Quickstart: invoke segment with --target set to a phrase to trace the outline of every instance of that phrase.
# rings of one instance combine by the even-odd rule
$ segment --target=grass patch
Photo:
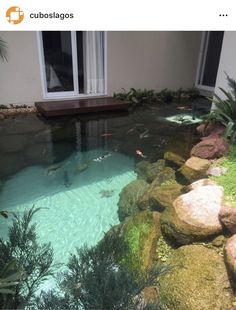
[[[227,168],[227,172],[223,175],[216,177],[211,177],[211,179],[215,181],[224,188],[224,196],[225,202],[227,202],[236,207],[236,146],[231,144],[230,149],[230,150],[228,154],[217,161],[216,166],[224,167]]]

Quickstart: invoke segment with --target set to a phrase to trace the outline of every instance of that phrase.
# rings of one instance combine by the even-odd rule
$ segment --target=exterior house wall
[[[187,88],[194,85],[201,37],[201,32],[119,32],[107,32],[107,90],[109,95],[119,91],[123,88],[128,89],[132,87],[137,88],[159,89],[166,88],[176,89],[180,87]],[[30,105],[37,101],[43,100],[38,51],[37,36],[37,32],[1,32],[0,35],[8,44],[8,63],[0,62],[0,104],[26,104]]]
[[[216,84],[215,89],[216,94],[223,98],[224,97],[222,93],[219,89],[219,86],[227,91],[229,90],[228,83],[227,85],[226,73],[231,77],[235,79],[236,79],[236,63],[235,59],[236,51],[236,32],[234,31],[225,31],[224,36],[220,60],[217,76]]]
[[[169,32],[130,32],[109,32],[108,35],[108,90],[109,94],[119,91],[123,88],[128,89],[131,87],[138,88],[146,88],[158,90],[165,88],[178,89],[179,87],[188,88],[193,86],[195,82],[201,37],[201,32],[177,32],[173,31]]]
[[[36,101],[42,99],[42,90],[41,83],[39,62],[37,40],[36,32],[18,32],[1,32],[0,37],[7,42],[8,48],[8,62],[4,62],[0,61],[0,104],[32,104]]]

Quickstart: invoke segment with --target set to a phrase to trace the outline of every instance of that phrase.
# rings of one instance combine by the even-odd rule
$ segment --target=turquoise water
[[[117,114],[97,115],[91,119],[87,116],[79,118],[70,117],[52,120],[41,119],[34,115],[8,119],[0,123],[0,209],[16,213],[20,215],[34,206],[41,209],[34,215],[33,221],[36,225],[39,242],[44,243],[50,242],[54,251],[54,263],[67,263],[69,255],[84,245],[93,246],[98,242],[111,227],[119,223],[117,211],[118,207],[119,195],[124,186],[137,178],[135,171],[135,164],[144,158],[137,155],[137,150],[141,151],[149,161],[153,162],[163,157],[164,151],[176,151],[182,155],[188,154],[194,139],[192,127],[188,125],[172,123],[165,120],[167,116],[176,115],[178,110],[166,107],[162,110],[158,107],[147,110],[137,110],[129,114]],[[11,222],[11,214],[8,220],[0,218],[0,236],[6,240]],[[46,289],[53,286],[55,282],[51,279],[40,288]]]
[[[55,261],[57,263],[66,263],[69,253],[73,253],[76,247],[80,247],[85,244],[91,246],[97,243],[103,236],[104,232],[108,231],[110,227],[119,223],[117,212],[117,205],[119,198],[119,194],[124,186],[136,178],[136,176],[133,170],[134,160],[128,157],[118,153],[110,153],[110,156],[98,162],[92,160],[104,154],[103,150],[97,150],[84,153],[74,153],[66,160],[62,162],[57,170],[51,171],[52,166],[46,167],[35,166],[27,168],[18,173],[11,179],[5,183],[0,198],[0,203],[6,210],[15,212],[19,215],[33,206],[43,208],[35,214],[34,220],[37,224],[37,230],[39,238],[45,242],[49,242],[53,245]],[[7,221],[2,219],[0,233],[6,237],[7,229]],[[79,169],[85,157],[89,162],[86,170],[80,172]],[[68,175],[65,181],[65,173]]]

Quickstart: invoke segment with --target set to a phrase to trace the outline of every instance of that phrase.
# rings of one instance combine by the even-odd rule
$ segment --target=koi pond
[[[63,264],[66,264],[71,254],[76,254],[76,248],[95,246],[111,228],[118,224],[129,215],[127,210],[119,210],[125,203],[130,204],[121,193],[124,188],[133,181],[140,179],[140,172],[143,162],[155,163],[163,158],[165,152],[173,152],[185,159],[189,158],[189,153],[197,138],[195,132],[196,124],[200,119],[192,119],[191,110],[171,105],[143,108],[138,108],[131,112],[98,114],[94,116],[68,117],[47,120],[35,115],[19,116],[6,119],[0,122],[0,210],[8,212],[8,219],[1,218],[0,234],[4,241],[8,239],[8,229],[12,223],[12,212],[21,217],[24,213],[32,208],[41,208],[33,215],[32,224],[36,224],[36,230],[39,243],[51,243],[54,255],[54,263],[59,264],[57,271],[64,270]],[[40,289],[49,290],[55,285],[53,278],[48,276],[45,282],[40,284]],[[145,187],[144,183],[140,185],[139,190]]]

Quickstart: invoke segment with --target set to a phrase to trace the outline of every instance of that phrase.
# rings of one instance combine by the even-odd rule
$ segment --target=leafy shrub
[[[138,274],[132,274],[125,268],[117,263],[119,253],[125,249],[125,245],[117,235],[116,233],[109,233],[104,238],[97,246],[91,248],[85,247],[81,249],[77,249],[77,254],[71,256],[67,266],[68,270],[59,277],[60,294],[56,291],[44,292],[36,299],[35,304],[37,309],[102,309],[106,310],[119,309],[137,309],[137,297],[144,287],[155,284],[158,275],[162,274],[168,270],[166,266],[159,266],[152,270],[145,279]],[[144,309],[151,309],[151,305],[145,305]],[[157,303],[153,309],[160,309]]]
[[[218,94],[214,94],[214,99],[212,100],[215,105],[215,109],[209,114],[208,114],[206,118],[206,122],[219,122],[226,127],[226,129],[224,135],[227,139],[228,137],[232,143],[236,142],[236,81],[231,78],[227,75],[228,84],[232,91],[228,92],[221,88],[219,88],[221,91],[225,96],[224,100],[217,95]]]
[[[12,277],[17,280],[17,277],[14,278],[15,273],[24,272],[25,276],[21,281],[17,282],[15,286],[11,288],[14,294],[0,295],[0,305],[1,309],[9,309],[24,308],[30,301],[39,287],[48,277],[53,275],[56,267],[53,263],[53,251],[50,244],[39,244],[37,238],[36,229],[36,225],[30,223],[34,215],[39,209],[33,208],[29,211],[24,213],[22,218],[15,214],[13,216],[13,222],[9,230],[7,242],[0,238],[0,270],[3,270],[10,262],[15,261],[11,268],[10,267],[4,275]]]
[[[145,90],[131,88],[130,91],[126,92],[123,88],[121,93],[114,93],[114,98],[126,101],[128,101],[134,106],[138,105],[142,105],[154,103],[158,100],[154,90],[149,90],[143,89]]]
[[[158,99],[159,97],[160,102],[167,103],[171,103],[173,101],[174,97],[174,92],[166,88],[162,90],[158,93],[157,94]]]
[[[170,103],[174,101],[180,102],[182,98],[188,98],[186,99],[192,100],[197,99],[195,98],[199,96],[199,93],[197,89],[193,88],[186,90],[185,91],[181,88],[176,91],[173,91],[167,88],[164,89],[159,92],[155,92],[154,90],[149,90],[145,89],[143,90],[139,89],[131,88],[127,93],[125,89],[122,89],[122,92],[118,93],[114,93],[113,97],[120,100],[129,101],[132,105],[133,106],[143,105],[143,106],[152,104],[163,103]]]

